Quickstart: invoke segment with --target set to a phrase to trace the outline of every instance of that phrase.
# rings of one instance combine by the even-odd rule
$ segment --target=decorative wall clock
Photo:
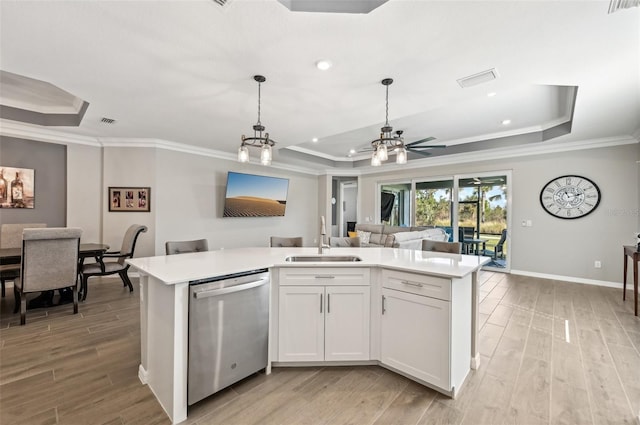
[[[587,215],[597,208],[599,204],[601,196],[599,188],[594,182],[587,178],[575,175],[564,175],[556,178],[547,183],[543,188],[540,194],[540,201],[544,210],[553,216],[564,219],[576,219]]]

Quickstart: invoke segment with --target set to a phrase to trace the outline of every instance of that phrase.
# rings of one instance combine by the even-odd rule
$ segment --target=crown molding
[[[5,136],[51,143],[55,143],[67,145],[70,144],[76,144],[101,147],[96,137],[78,135],[49,129],[44,127],[22,123],[5,119],[0,119],[0,135]]]
[[[540,155],[561,152],[608,147],[638,143],[640,142],[640,128],[631,135],[622,135],[604,138],[567,142],[543,142],[515,147],[456,154],[413,160],[402,166],[391,162],[378,167],[344,168],[337,167],[333,168],[316,169],[284,163],[274,160],[270,167],[278,169],[310,175],[333,175],[356,176],[391,172],[403,170],[511,158],[532,155]],[[233,161],[237,159],[234,154],[160,139],[94,137],[77,135],[38,126],[26,124],[0,118],[0,135],[10,137],[60,144],[77,144],[103,148],[116,147],[133,148],[137,147],[161,149]],[[340,161],[351,162],[354,160],[341,158]],[[307,151],[303,148],[295,148],[299,152]]]

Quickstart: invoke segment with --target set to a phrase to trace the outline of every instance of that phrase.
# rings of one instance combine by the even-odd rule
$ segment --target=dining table
[[[86,258],[93,258],[100,263],[102,255],[111,247],[109,245],[97,243],[81,243],[79,246],[79,252],[78,259],[79,263],[78,268],[78,273],[80,273],[83,264]],[[20,264],[22,252],[22,248],[0,248],[0,265]]]
[[[486,249],[486,244],[488,241],[488,239],[465,238],[462,240],[463,244],[463,253],[467,254],[471,253],[477,255],[483,255]],[[482,244],[482,250],[480,250],[480,244]]]

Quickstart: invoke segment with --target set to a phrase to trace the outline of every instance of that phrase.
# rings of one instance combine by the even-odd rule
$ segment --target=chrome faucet
[[[325,221],[325,217],[321,216],[320,237],[319,236],[318,250],[318,254],[323,254],[324,247],[325,248],[330,249],[330,246],[327,244],[325,244],[326,232]]]

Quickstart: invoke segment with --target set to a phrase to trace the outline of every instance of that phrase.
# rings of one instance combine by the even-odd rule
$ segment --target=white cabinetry
[[[452,394],[463,382],[470,368],[471,310],[471,279],[450,279],[384,269],[382,273],[381,363],[386,366]]]
[[[369,360],[370,335],[370,293],[369,270],[362,268],[281,268],[279,274],[278,360],[282,362],[295,361],[336,361]]]

